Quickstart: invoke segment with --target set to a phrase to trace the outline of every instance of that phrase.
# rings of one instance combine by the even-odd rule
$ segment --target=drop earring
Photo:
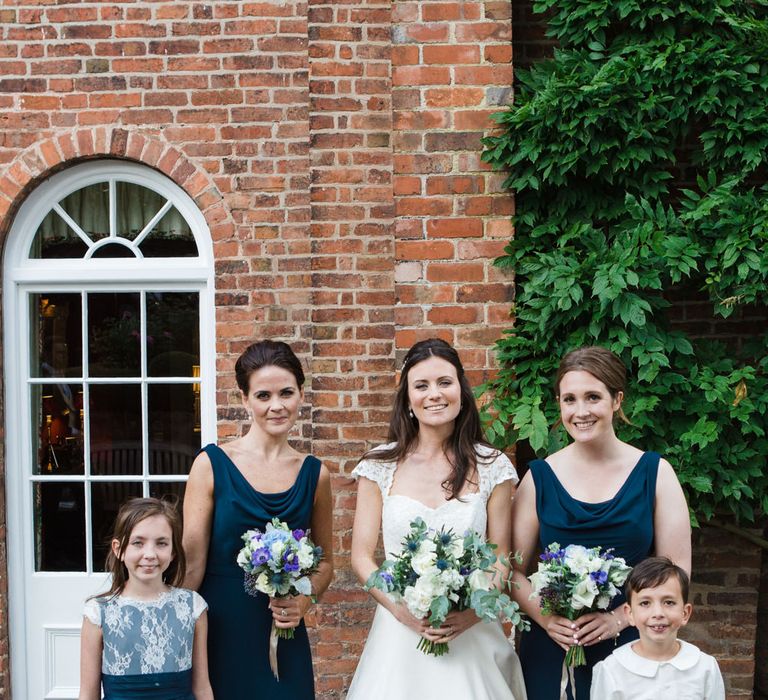
[[[409,415],[412,420],[414,418],[414,414],[412,409],[413,408],[409,407]]]

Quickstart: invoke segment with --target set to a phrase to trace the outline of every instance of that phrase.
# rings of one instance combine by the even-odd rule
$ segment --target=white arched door
[[[47,179],[23,202],[11,228],[4,257],[3,277],[6,490],[12,685],[14,699],[77,698],[81,614],[83,599],[107,587],[104,563],[111,526],[120,503],[133,496],[181,494],[193,456],[203,443],[215,439],[213,279],[212,245],[205,219],[189,196],[162,174],[137,164],[104,159],[74,166]]]

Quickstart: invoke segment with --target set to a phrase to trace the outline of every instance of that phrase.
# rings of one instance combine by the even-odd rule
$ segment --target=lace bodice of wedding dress
[[[515,469],[507,457],[488,448],[479,447],[482,460],[478,464],[479,487],[477,492],[446,501],[436,508],[430,508],[416,498],[401,494],[390,494],[396,468],[395,463],[375,461],[375,456],[360,462],[352,473],[357,476],[363,476],[377,483],[381,491],[383,500],[382,527],[385,552],[388,556],[399,553],[404,538],[410,529],[410,523],[417,517],[421,517],[429,527],[437,529],[443,527],[450,528],[462,536],[469,528],[484,536],[486,532],[487,522],[486,504],[495,485],[508,480],[517,481]]]

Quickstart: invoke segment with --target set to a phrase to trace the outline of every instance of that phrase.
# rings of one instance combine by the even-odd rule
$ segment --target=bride
[[[510,545],[512,484],[518,480],[509,459],[485,442],[473,395],[456,350],[440,339],[430,339],[416,343],[406,354],[390,423],[389,443],[369,451],[352,472],[359,479],[352,547],[352,567],[363,584],[377,567],[375,553],[381,528],[386,555],[397,554],[414,518],[421,517],[432,529],[445,526],[462,535],[470,527],[498,545],[497,553],[508,553]],[[519,661],[499,622],[481,622],[472,609],[450,613],[442,627],[434,628],[411,614],[403,602],[394,602],[380,590],[369,591],[378,604],[370,632],[346,700],[423,700],[457,698],[480,700],[526,700]],[[420,638],[450,644],[450,652],[441,657],[429,656],[416,649]],[[503,580],[507,572],[498,564]]]

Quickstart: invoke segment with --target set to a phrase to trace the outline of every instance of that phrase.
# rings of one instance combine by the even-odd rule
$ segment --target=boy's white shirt
[[[677,700],[725,700],[725,691],[722,677],[716,661],[713,657],[702,652],[696,646],[679,639],[680,650],[674,657],[666,661],[656,661],[642,657],[632,650],[633,641],[619,647],[608,657],[594,667],[590,700],[658,700],[662,698],[673,698]]]

